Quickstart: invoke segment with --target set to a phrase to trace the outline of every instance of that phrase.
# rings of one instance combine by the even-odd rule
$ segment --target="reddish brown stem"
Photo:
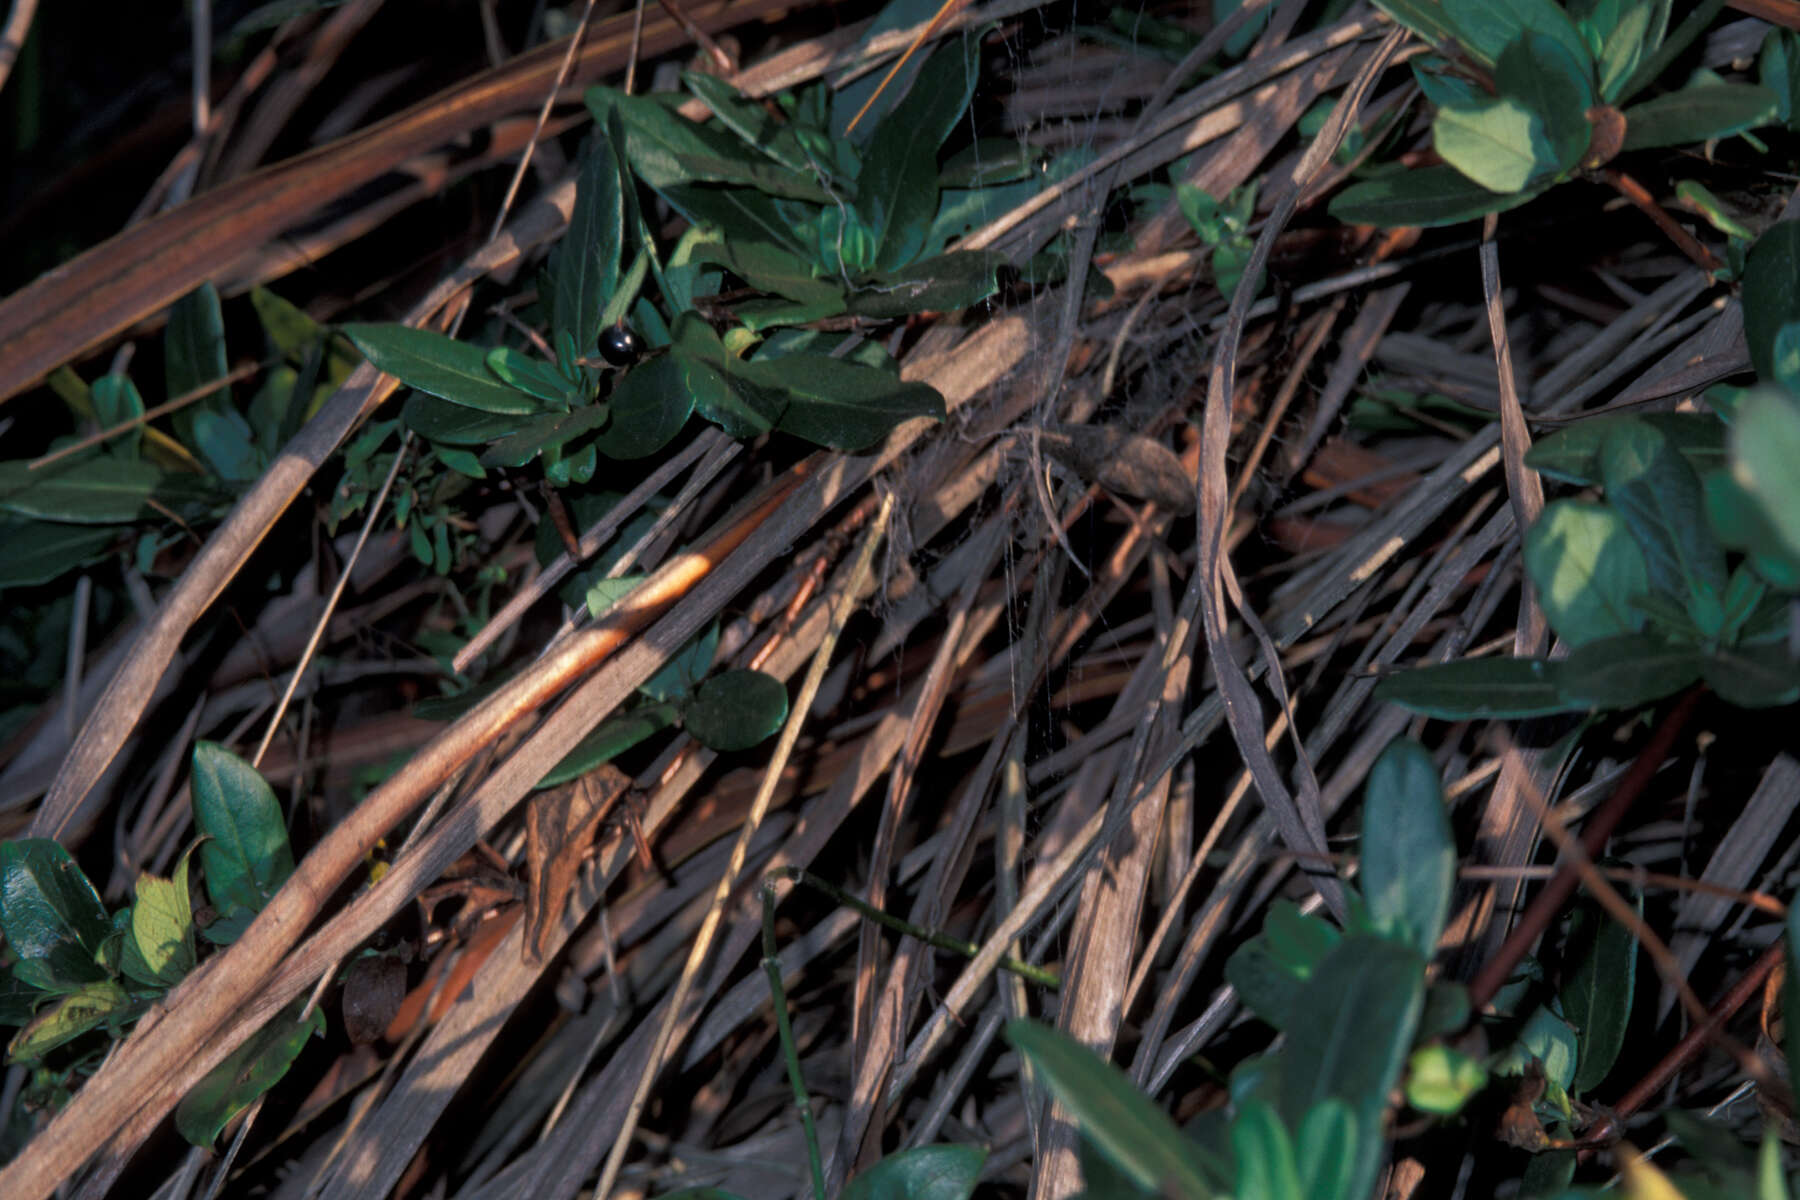
[[[1760,991],[1784,955],[1784,942],[1778,939],[1756,962],[1711,1011],[1706,1021],[1693,1027],[1621,1100],[1611,1115],[1584,1136],[1586,1142],[1609,1140],[1619,1134],[1623,1122],[1662,1090],[1667,1084],[1699,1051],[1701,1047],[1716,1037],[1736,1012]]]
[[[1582,844],[1589,859],[1598,858],[1615,827],[1644,791],[1693,714],[1703,690],[1697,686],[1689,689],[1665,715],[1649,740],[1607,801],[1597,810],[1583,831]],[[1491,1000],[1577,888],[1580,879],[1575,865],[1565,863],[1535,898],[1501,948],[1470,984],[1471,1005],[1477,1012]]]
[[[1693,262],[1709,273],[1718,270],[1722,265],[1714,255],[1676,222],[1635,179],[1612,167],[1599,171],[1599,176],[1647,216]]]

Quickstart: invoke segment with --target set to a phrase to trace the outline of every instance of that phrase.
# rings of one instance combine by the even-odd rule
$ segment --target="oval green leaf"
[[[1293,1140],[1273,1107],[1264,1101],[1253,1097],[1242,1103],[1232,1124],[1230,1138],[1236,1164],[1236,1196],[1275,1200],[1301,1200],[1303,1196]]]
[[[1621,516],[1608,505],[1560,499],[1549,504],[1524,538],[1524,562],[1552,630],[1573,646],[1603,638],[1638,631],[1643,617],[1634,605],[1649,588],[1644,554]]]
[[[304,1047],[308,1037],[325,1033],[324,1012],[315,1005],[305,1021],[298,1018],[308,1002],[302,997],[260,1029],[213,1069],[177,1106],[174,1123],[181,1134],[193,1145],[210,1150],[224,1126],[282,1078]]]
[[[1558,665],[1559,692],[1571,706],[1592,709],[1619,710],[1636,708],[1672,694],[1700,678],[1705,658],[1695,646],[1671,642],[1650,634],[1633,634],[1594,641],[1577,648]]]
[[[596,449],[610,458],[622,460],[640,458],[655,453],[679,435],[701,395],[715,396],[726,392],[724,384],[712,367],[681,354],[661,355],[632,369],[617,386],[609,399],[610,423],[595,440]]]
[[[1637,942],[1635,936],[1593,903],[1583,903],[1573,911],[1564,959],[1569,963],[1560,995],[1564,1013],[1576,1032],[1577,1064],[1571,1087],[1577,1094],[1585,1094],[1605,1081],[1623,1045],[1634,995]]]
[[[294,862],[281,810],[269,785],[250,765],[216,743],[197,741],[192,756],[191,788],[196,826],[207,838],[200,849],[208,896],[220,914],[239,906],[257,912],[293,872]]]
[[[111,921],[94,887],[64,847],[50,838],[27,838],[0,843],[0,926],[10,950],[19,958],[13,972],[23,981],[43,990],[61,991],[104,980],[108,974],[95,960],[95,955],[111,930]]]
[[[959,1144],[914,1147],[885,1157],[851,1180],[842,1193],[843,1200],[968,1200],[974,1191],[988,1153],[980,1146]]]
[[[719,674],[703,682],[683,715],[685,727],[701,743],[716,751],[727,752],[743,750],[757,745],[780,728],[788,713],[788,693],[781,681],[763,672],[754,670],[731,670]]]
[[[1321,964],[1300,995],[1295,1021],[1281,1054],[1284,1066],[1279,1078],[1277,1109],[1284,1121],[1297,1126],[1319,1103],[1335,1098],[1348,1104],[1355,1116],[1356,1139],[1349,1195],[1369,1194],[1386,1144],[1382,1117],[1409,1051],[1423,1005],[1425,960],[1411,948],[1396,941],[1365,935],[1346,936]]]
[[[1745,334],[1753,367],[1765,382],[1777,381],[1777,339],[1783,329],[1800,323],[1800,219],[1777,222],[1762,235],[1748,251],[1744,269],[1742,295]]]
[[[1455,844],[1443,801],[1437,767],[1423,745],[1401,737],[1390,744],[1372,768],[1365,791],[1361,854],[1361,886],[1371,914],[1380,926],[1391,931],[1429,960],[1447,917],[1456,868]]]
[[[1608,432],[1601,446],[1600,465],[1609,505],[1621,515],[1644,554],[1649,585],[1693,607],[1697,603],[1721,604],[1728,579],[1724,551],[1714,538],[1705,517],[1705,503],[1698,477],[1666,433],[1646,422],[1622,423]]]

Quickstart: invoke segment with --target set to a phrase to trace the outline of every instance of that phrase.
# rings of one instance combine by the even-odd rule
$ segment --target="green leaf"
[[[712,677],[701,685],[683,714],[684,725],[695,738],[711,749],[722,752],[740,751],[755,746],[780,728],[788,713],[787,690],[780,680],[758,670],[729,670]]]
[[[568,442],[590,432],[609,421],[610,406],[603,404],[579,409],[571,413],[545,414],[522,421],[514,433],[495,443],[480,455],[479,461],[483,466],[520,467],[543,454],[558,450]]]
[[[1540,1063],[1547,1078],[1557,1091],[1566,1092],[1574,1077],[1577,1049],[1574,1031],[1545,1005],[1538,1005],[1526,1020],[1513,1044],[1500,1053],[1490,1064],[1493,1074],[1505,1076],[1525,1075],[1532,1059]]]
[[[492,414],[446,401],[420,391],[411,391],[401,411],[401,419],[408,428],[435,443],[450,445],[473,445],[485,443],[511,434],[519,428],[521,422],[518,416]]]
[[[555,332],[570,334],[580,355],[587,355],[597,344],[604,306],[617,287],[626,229],[626,207],[618,170],[602,124],[596,128],[584,146],[579,166],[576,198],[567,232],[548,266],[554,285],[551,308]]]
[[[146,410],[140,394],[129,376],[110,372],[94,382],[90,390],[96,421],[102,430],[112,428],[126,421],[141,418]],[[143,437],[143,427],[141,423],[109,440],[106,445],[112,453],[126,460],[136,460]]]
[[[1038,148],[1011,138],[986,137],[978,139],[949,157],[942,166],[938,180],[940,188],[945,190],[986,189],[1031,178],[1037,174],[1042,152]]]
[[[836,139],[855,138],[865,142],[908,93],[904,74],[883,89],[882,71],[868,73],[830,93],[828,121],[817,122]],[[930,21],[939,10],[941,0],[889,0],[865,30],[855,52],[867,51],[874,40],[895,30],[912,28]],[[853,132],[847,130],[850,121],[873,98],[873,102]],[[803,94],[803,99],[821,103],[825,101],[824,88]],[[804,105],[797,105],[796,119],[813,123]]]
[[[1778,356],[1778,340],[1784,329],[1800,324],[1800,219],[1777,222],[1762,235],[1748,251],[1743,276],[1744,327],[1752,364],[1764,382],[1780,382],[1788,372]]]
[[[1601,483],[1600,451],[1609,432],[1631,423],[1646,423],[1663,433],[1699,475],[1728,463],[1726,424],[1707,413],[1671,413],[1617,414],[1580,420],[1537,441],[1526,454],[1526,465],[1556,479],[1583,486]]]
[[[0,929],[18,960],[13,971],[21,981],[46,991],[63,991],[107,979],[107,973],[94,959],[112,924],[93,886],[66,850],[51,838],[28,838],[0,842]]]
[[[1557,677],[1561,694],[1573,708],[1620,710],[1640,707],[1680,690],[1700,678],[1705,658],[1696,647],[1672,642],[1651,634],[1629,634],[1590,642],[1577,648],[1558,665]]]
[[[1643,623],[1635,604],[1649,588],[1644,553],[1617,511],[1607,505],[1575,500],[1557,500],[1548,505],[1524,538],[1524,563],[1551,628],[1570,645],[1579,645],[1605,637],[1636,632]]]
[[[248,764],[218,744],[199,740],[193,749],[190,785],[196,826],[208,838],[199,848],[208,896],[216,910],[224,914],[237,905],[258,912],[293,872],[294,862],[280,807],[266,781]]]
[[[1470,108],[1441,107],[1432,124],[1434,148],[1445,162],[1492,193],[1516,194],[1555,169],[1553,159],[1539,156],[1538,149],[1546,141],[1540,120],[1521,102],[1505,95],[1482,101]]]
[[[71,989],[48,1007],[38,1012],[9,1043],[7,1056],[10,1063],[31,1062],[104,1023],[121,1019],[132,1007],[132,1000],[117,982],[107,979],[82,984]]]
[[[1521,1200],[1565,1200],[1565,1193],[1572,1181],[1577,1162],[1575,1151],[1559,1150],[1534,1154],[1529,1157],[1521,1177],[1519,1193]]]
[[[729,243],[710,243],[695,245],[690,256],[694,262],[714,263],[727,269],[753,287],[806,304],[837,305],[837,310],[842,311],[842,289],[838,284],[818,278],[810,262],[797,255],[760,240],[736,239]]]
[[[1496,64],[1508,47],[1524,34],[1534,32],[1554,39],[1576,62],[1587,62],[1591,58],[1586,43],[1566,12],[1552,0],[1509,0],[1505,3],[1494,3],[1490,0],[1444,0],[1441,6],[1444,17],[1460,34],[1457,41],[1484,65]]]
[[[1659,7],[1661,23],[1667,24],[1667,1],[1659,5],[1641,0],[1623,7],[1615,24],[1605,35],[1602,50],[1597,63],[1601,98],[1608,104],[1617,103],[1648,49],[1653,31],[1660,37],[1660,27],[1657,20]]]
[[[827,203],[831,195],[809,174],[793,171],[745,145],[730,133],[687,121],[658,101],[596,86],[587,89],[587,104],[603,127],[609,111],[617,111],[626,133],[625,157],[636,176],[661,194],[671,187],[696,183],[731,184],[751,187],[769,196]]]
[[[1623,152],[1659,147],[1691,144],[1742,132],[1769,122],[1775,115],[1777,101],[1774,93],[1753,84],[1709,83],[1690,86],[1625,109],[1626,131],[1622,147]]]
[[[78,524],[115,524],[132,521],[148,512],[146,503],[163,482],[163,474],[149,462],[90,456],[66,458],[33,472],[26,461],[0,462],[0,508],[27,517]]]
[[[148,986],[166,988],[180,982],[195,965],[194,926],[189,887],[190,854],[183,854],[172,879],[164,879],[145,873],[136,880],[136,899],[131,909],[131,932],[125,943],[122,971],[129,977]]]
[[[10,968],[0,968],[0,1026],[20,1027],[30,1023],[36,1005],[43,995],[39,990],[17,979]]]
[[[1758,82],[1775,95],[1777,102],[1776,117],[1790,128],[1794,127],[1796,113],[1800,113],[1800,32],[1773,27],[1765,36],[1758,58]]]
[[[878,250],[872,265],[880,271],[892,271],[919,256],[938,207],[937,182],[937,150],[965,114],[979,73],[979,37],[957,36],[929,58],[903,101],[880,123],[868,144],[856,185],[854,207],[870,231]]]
[[[1518,207],[1535,198],[1541,189],[1498,193],[1472,180],[1453,167],[1445,165],[1389,173],[1354,184],[1339,194],[1328,207],[1331,215],[1342,222],[1383,227],[1435,227],[1456,224],[1473,218]]]
[[[988,1153],[980,1146],[959,1144],[919,1146],[887,1156],[856,1176],[842,1191],[843,1200],[968,1200],[974,1191]]]
[[[472,409],[495,414],[524,415],[539,412],[541,406],[528,396],[496,380],[487,367],[485,350],[432,331],[396,324],[350,324],[342,328],[374,367],[421,391]]]
[[[112,528],[35,521],[0,524],[0,587],[36,585],[49,582],[68,572],[87,565],[104,557],[119,537],[119,532]]]
[[[1420,1046],[1409,1059],[1406,1083],[1407,1102],[1420,1111],[1445,1116],[1456,1115],[1487,1083],[1487,1072],[1479,1061],[1443,1044]]]
[[[209,280],[171,306],[164,337],[165,379],[168,399],[180,398],[227,374],[228,368],[220,295]],[[220,406],[228,400],[228,390],[216,387],[173,414],[172,420],[180,442],[193,444],[193,416],[206,408]]]
[[[1782,707],[1800,701],[1800,665],[1788,656],[1783,648],[1771,646],[1753,654],[1730,650],[1718,650],[1706,656],[1702,669],[1704,680],[1727,702],[1742,708]]]
[[[1578,1094],[1586,1094],[1605,1081],[1623,1045],[1634,997],[1637,942],[1634,935],[1592,902],[1579,904],[1572,915],[1564,960],[1572,964],[1565,972],[1560,998],[1564,1014],[1574,1029],[1577,1041],[1577,1067],[1570,1087]]]
[[[711,667],[717,648],[720,632],[720,626],[715,622],[669,659],[657,673],[639,687],[639,692],[657,701],[676,701],[689,695],[704,678]]]
[[[1407,738],[1393,740],[1372,768],[1365,791],[1361,852],[1361,887],[1371,913],[1378,923],[1430,960],[1447,917],[1456,868],[1455,844],[1445,809],[1436,765],[1424,747]]]
[[[815,219],[819,210],[813,207],[784,201],[744,188],[718,188],[699,185],[671,185],[659,190],[668,203],[695,225],[714,226],[729,237],[764,241],[801,254],[811,254],[813,249],[808,229],[791,215],[793,210],[802,208]]]
[[[1436,46],[1447,48],[1461,40],[1460,32],[1450,19],[1442,3],[1437,0],[1375,0],[1375,7],[1386,13],[1426,41]],[[1479,48],[1469,47],[1472,58],[1480,54]],[[1479,60],[1486,66],[1492,66],[1492,57]]]
[[[1225,974],[1227,980],[1238,994],[1240,1001],[1259,1018],[1277,1030],[1286,1030],[1292,1024],[1301,979],[1271,953],[1264,938],[1255,938],[1240,947],[1227,959]]]
[[[247,484],[258,478],[264,465],[261,456],[257,453],[251,428],[244,416],[234,409],[225,408],[220,410],[198,409],[191,414],[192,439],[202,458],[218,477],[230,483]]]
[[[1578,710],[1585,706],[1570,703],[1561,692],[1558,664],[1530,658],[1501,657],[1468,659],[1411,669],[1381,680],[1374,695],[1421,714],[1451,720],[1494,718],[1525,718]]]
[[[556,366],[538,361],[508,347],[497,347],[487,352],[486,363],[493,376],[512,388],[553,406],[566,410],[583,399],[579,387],[564,376]]]
[[[860,282],[846,300],[851,314],[883,321],[925,311],[951,312],[968,307],[994,294],[998,289],[998,271],[1010,261],[997,251],[958,251],[918,261],[890,273],[873,276]]]
[[[1728,468],[1709,472],[1703,482],[1708,520],[1719,539],[1728,546],[1745,549],[1752,569],[1774,586],[1788,592],[1800,591],[1800,555],[1790,550],[1761,501],[1736,480]]]
[[[1793,399],[1772,390],[1761,390],[1746,401],[1730,436],[1733,459],[1732,477],[1758,505],[1767,528],[1780,539],[1781,546],[1790,557],[1800,553],[1800,478],[1793,469],[1797,459],[1781,457],[1800,448],[1800,407]]]
[[[253,1034],[197,1084],[175,1109],[175,1128],[193,1145],[210,1150],[224,1126],[279,1081],[302,1051],[308,1038],[326,1032],[323,1011],[315,1005],[304,1021],[299,1016],[309,1003],[302,997]]]
[[[1390,1091],[1398,1081],[1423,1004],[1425,960],[1402,943],[1371,936],[1353,935],[1345,937],[1313,974],[1301,996],[1296,1019],[1281,1053],[1285,1066],[1277,1085],[1277,1108],[1284,1120],[1297,1126],[1317,1104],[1336,1097],[1354,1112],[1357,1137],[1350,1195],[1366,1195],[1372,1187],[1385,1145],[1382,1118]]]
[[[200,933],[208,942],[217,945],[230,945],[243,935],[255,919],[256,914],[250,910],[242,907],[236,907],[209,923]]]
[[[885,371],[821,355],[794,354],[742,364],[737,375],[783,401],[776,428],[837,450],[858,451],[872,445],[905,421],[921,417],[943,420],[946,412],[943,396],[928,384],[907,382]]]
[[[1670,438],[1655,427],[1642,422],[1622,424],[1608,432],[1601,449],[1601,472],[1609,504],[1622,516],[1644,553],[1649,584],[1695,609],[1696,604],[1721,605],[1727,579],[1725,556],[1705,520],[1703,495],[1697,475],[1676,450]]]
[[[321,344],[328,335],[328,331],[295,305],[265,288],[255,286],[251,291],[251,302],[272,350],[296,366],[301,365],[310,353]]]
[[[721,124],[750,146],[792,171],[807,173],[829,165],[807,155],[793,129],[779,122],[759,103],[747,98],[729,82],[717,76],[697,71],[684,71],[682,81],[710,109]]]
[[[673,723],[677,714],[673,704],[656,704],[643,707],[627,715],[604,721],[563,758],[534,786],[540,790],[566,783],[611,760]]]
[[[709,368],[711,372],[690,370],[687,376],[694,409],[735,438],[751,438],[770,431],[781,412],[783,400],[745,378],[743,363],[726,350],[718,335],[694,313],[681,313],[671,332],[676,356]]]
[[[1588,148],[1592,130],[1585,113],[1596,103],[1590,64],[1585,55],[1573,51],[1550,35],[1533,32],[1519,37],[1501,53],[1496,69],[1496,83],[1502,94],[1522,102],[1536,117],[1533,154],[1543,165],[1543,174],[1560,176],[1578,165]]]
[[[1357,1143],[1356,1118],[1350,1107],[1341,1099],[1330,1097],[1316,1104],[1301,1123],[1296,1141],[1297,1160],[1303,1193],[1308,1200],[1355,1200],[1352,1190],[1355,1147]]]
[[[1069,1109],[1091,1143],[1138,1186],[1161,1195],[1202,1198],[1214,1195],[1188,1142],[1165,1112],[1136,1089],[1124,1074],[1063,1033],[1025,1020],[1011,1020],[1004,1029],[1007,1040],[1033,1063],[1057,1098]]]
[[[1262,1100],[1251,1098],[1240,1105],[1232,1124],[1230,1139],[1236,1163],[1236,1196],[1256,1197],[1260,1200],[1301,1200],[1303,1195],[1293,1141],[1273,1107]]]
[[[609,400],[611,422],[595,441],[596,448],[611,459],[624,460],[652,455],[678,436],[696,405],[703,398],[709,406],[719,404],[728,390],[724,380],[709,365],[680,354],[661,355],[632,369],[615,388]]]

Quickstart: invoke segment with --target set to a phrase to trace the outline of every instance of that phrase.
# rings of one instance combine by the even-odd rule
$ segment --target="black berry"
[[[643,339],[621,322],[609,328],[601,333],[598,346],[600,354],[606,362],[616,367],[624,367],[634,364],[646,349]]]

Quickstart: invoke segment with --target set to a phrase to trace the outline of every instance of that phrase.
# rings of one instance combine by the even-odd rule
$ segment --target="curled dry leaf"
[[[1124,496],[1149,501],[1170,512],[1184,515],[1194,511],[1196,484],[1172,449],[1147,436],[1101,426],[1072,425],[1046,428],[1038,434],[1043,451],[1086,480]]]
[[[1623,148],[1627,125],[1625,115],[1617,108],[1610,105],[1599,105],[1588,109],[1586,116],[1591,128],[1591,138],[1587,151],[1582,160],[1582,166],[1589,169],[1595,169],[1611,161]]]
[[[604,818],[630,785],[630,779],[616,768],[605,764],[569,784],[537,794],[527,805],[528,919],[526,946],[531,962],[541,961],[585,853]]]

